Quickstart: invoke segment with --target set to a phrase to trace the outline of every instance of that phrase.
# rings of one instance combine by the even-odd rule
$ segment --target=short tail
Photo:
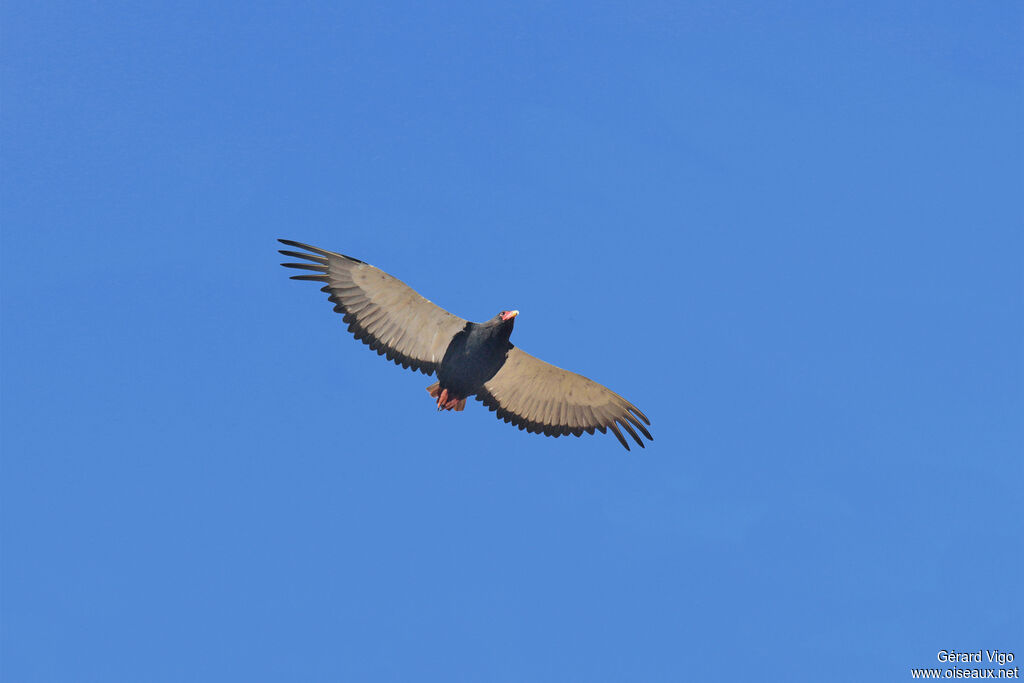
[[[449,399],[447,390],[442,390],[440,386],[440,382],[436,382],[426,388],[431,397],[437,398],[438,410],[448,410],[463,411],[465,406],[466,398],[458,399],[457,401]]]

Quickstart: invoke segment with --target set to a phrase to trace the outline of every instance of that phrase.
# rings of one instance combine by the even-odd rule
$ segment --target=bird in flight
[[[371,265],[351,257],[290,240],[280,239],[281,244],[304,251],[278,250],[283,255],[304,261],[280,265],[313,273],[291,276],[295,279],[319,282],[354,337],[396,364],[430,375],[436,372],[438,381],[426,388],[441,410],[463,411],[467,397],[474,396],[504,421],[530,432],[554,437],[610,430],[628,451],[629,446],[623,430],[644,448],[640,434],[651,440],[648,418],[632,404],[609,389],[585,377],[554,366],[524,352],[509,342],[518,310],[505,310],[484,323],[469,322],[439,307],[396,278]]]

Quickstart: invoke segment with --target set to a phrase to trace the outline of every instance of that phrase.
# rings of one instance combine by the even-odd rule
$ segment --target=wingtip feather
[[[643,422],[649,426],[651,424],[647,416],[634,406],[631,403],[628,407],[629,412],[630,411],[640,418]]]
[[[628,451],[630,451],[630,447],[615,423],[608,425],[608,426],[624,448]]]
[[[629,422],[625,421],[620,421],[622,428],[626,430],[640,446],[642,448],[646,448],[643,442],[632,427]]]
[[[286,262],[279,264],[285,267],[295,269],[315,271],[326,273],[327,269],[325,265],[314,263],[294,263]]]
[[[653,438],[650,433],[641,422],[634,417],[629,411],[624,413],[624,417],[644,435],[644,436],[653,441]]]
[[[307,253],[289,250],[278,250],[278,253],[293,258],[300,258],[320,263],[326,266],[329,263],[327,258],[316,255],[311,253]]]

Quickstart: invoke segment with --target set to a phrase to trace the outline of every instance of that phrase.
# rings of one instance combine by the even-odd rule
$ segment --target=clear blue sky
[[[450,681],[909,680],[909,667],[934,665],[939,649],[1013,651],[1024,661],[1024,210],[1024,11],[1020,2],[738,3],[198,3],[10,2],[2,3],[2,674],[5,681]],[[324,295],[278,266],[277,236],[352,254],[395,274],[458,315],[483,321],[505,307],[521,310],[513,341],[533,354],[608,384],[651,416],[654,444],[627,454],[611,436],[545,440],[503,425],[475,401],[462,414],[437,414],[424,387],[433,380],[386,363],[349,337]]]

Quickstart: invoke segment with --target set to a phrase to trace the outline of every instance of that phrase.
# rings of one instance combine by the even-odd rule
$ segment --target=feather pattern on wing
[[[429,375],[437,369],[452,338],[465,327],[467,321],[450,313],[423,297],[403,282],[371,265],[353,258],[294,241],[281,239],[280,243],[306,251],[279,250],[286,256],[303,259],[309,262],[281,264],[290,268],[312,271],[317,274],[292,276],[297,280],[310,280],[325,283],[323,288],[353,335],[374,350],[403,367],[414,369]]]
[[[648,418],[632,404],[607,388],[585,377],[547,363],[513,346],[508,352],[504,365],[483,387],[477,394],[477,398],[504,420],[528,431],[556,437],[571,434],[579,437],[584,431],[592,434],[595,429],[603,433],[609,428],[628,451],[628,443],[622,434],[623,430],[643,448],[644,444],[637,431],[648,439],[654,440],[645,425],[651,424]]]

